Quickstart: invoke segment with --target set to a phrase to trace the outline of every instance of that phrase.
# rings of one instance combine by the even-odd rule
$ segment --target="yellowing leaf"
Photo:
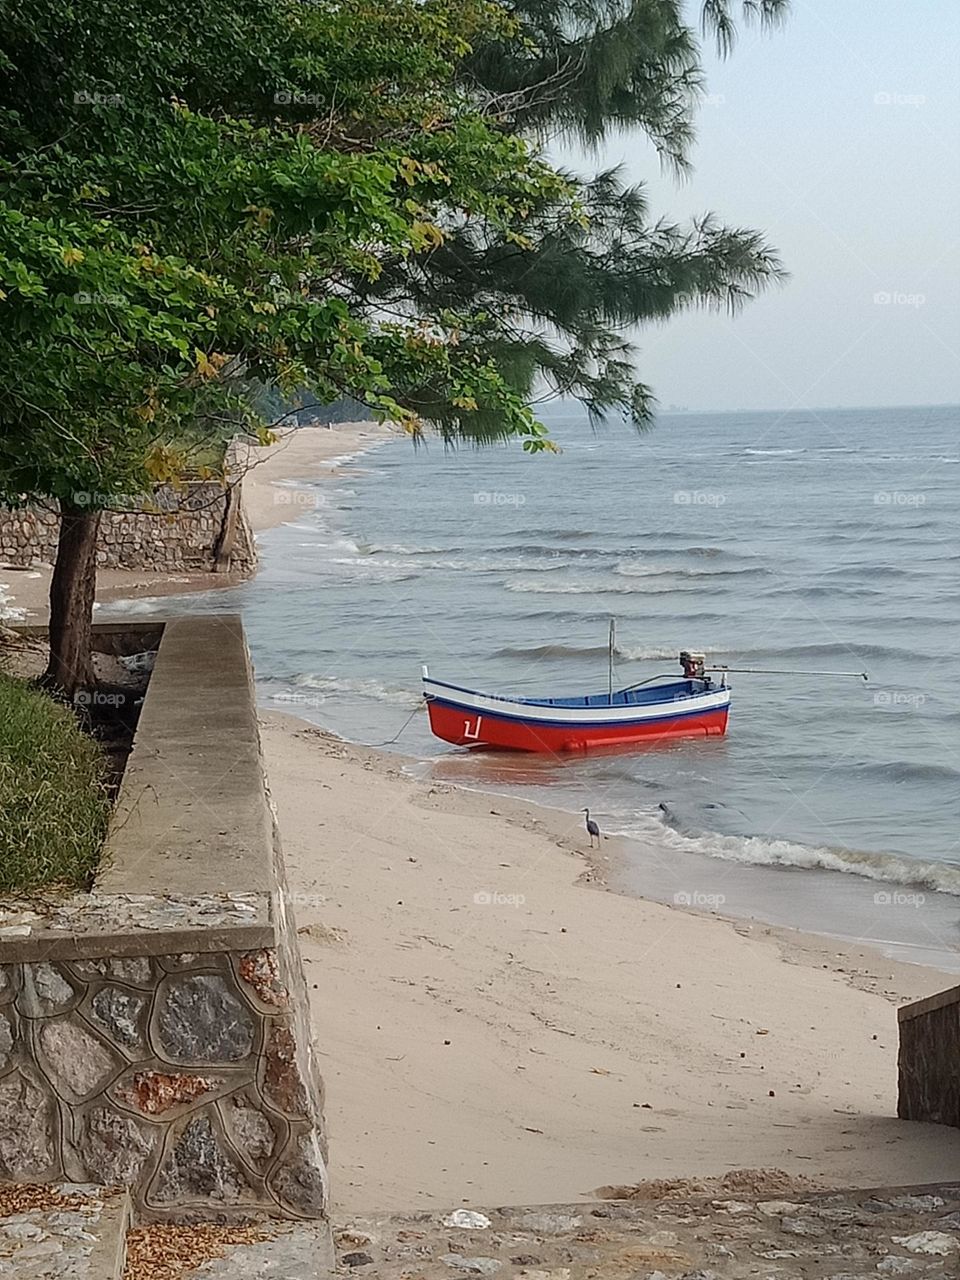
[[[415,175],[420,167],[417,161],[411,157],[405,156],[400,160],[399,164],[401,175],[408,185],[412,186],[415,180]]]
[[[273,216],[274,211],[270,208],[265,206],[249,205],[243,211],[252,215],[252,219],[260,228],[265,228],[269,223]]]
[[[81,250],[71,247],[62,250],[61,256],[63,261],[66,266],[70,266],[78,264],[84,260],[85,255]]]
[[[412,224],[411,231],[415,244],[419,247],[428,246],[432,248],[438,247],[444,242],[444,235],[440,228],[431,223],[417,221]]]
[[[199,349],[195,349],[195,362],[197,371],[201,378],[209,380],[216,377],[219,372],[230,358],[222,353],[214,352],[208,355]]]

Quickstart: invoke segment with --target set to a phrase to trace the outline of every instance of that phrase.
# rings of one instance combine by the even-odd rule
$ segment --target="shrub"
[[[95,869],[106,830],[110,807],[105,785],[106,763],[98,744],[82,731],[71,711],[35,688],[0,672],[0,893],[58,885],[80,888],[87,886]]]

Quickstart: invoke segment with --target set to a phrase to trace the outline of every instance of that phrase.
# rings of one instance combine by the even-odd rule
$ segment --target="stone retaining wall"
[[[0,903],[0,1177],[14,1181],[86,1182],[126,1186],[140,1220],[228,1220],[267,1216],[324,1220],[328,1203],[321,1091],[311,1040],[307,998],[294,921],[289,913],[280,841],[265,788],[248,660],[237,617],[175,619],[166,623],[108,840],[108,857],[91,894]]]
[[[70,1181],[129,1187],[140,1218],[247,1216],[252,1209],[294,1218],[321,1216],[326,1202],[323,1146],[319,1126],[319,1091],[303,1078],[297,1047],[307,1030],[299,1024],[279,947],[257,949],[50,960],[0,965],[0,1171],[13,1181]]]
[[[960,985],[899,1009],[899,1082],[898,1115],[905,1119],[938,1123],[960,1128]]]
[[[159,571],[215,571],[228,568],[239,573],[251,573],[257,564],[254,538],[242,511],[242,480],[238,478],[227,484],[209,481],[189,483],[179,489],[165,485],[143,500],[130,499],[131,510],[104,512],[101,518],[97,557],[99,567]],[[0,561],[18,569],[52,564],[56,556],[59,515],[55,502],[48,506],[0,507]]]

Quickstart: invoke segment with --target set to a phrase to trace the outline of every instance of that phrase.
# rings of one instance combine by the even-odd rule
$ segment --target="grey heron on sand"
[[[590,818],[590,813],[589,808],[585,808],[581,811],[586,815],[585,820],[585,826],[591,840],[591,848],[594,847],[593,842],[595,838],[597,841],[597,846],[599,847],[601,836],[600,828],[596,822]]]

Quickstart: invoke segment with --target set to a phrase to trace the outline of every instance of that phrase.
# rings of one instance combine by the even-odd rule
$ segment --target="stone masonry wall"
[[[97,558],[100,567],[147,570],[211,571],[215,570],[232,501],[239,501],[240,488],[229,489],[218,483],[196,482],[180,491],[162,487],[152,496],[146,510],[102,513]],[[0,561],[19,569],[53,563],[56,553],[59,517],[55,507],[0,508]],[[236,522],[236,539],[229,553],[232,569],[245,573],[255,567],[256,555],[252,536],[242,514]]]
[[[312,1041],[307,992],[294,919],[289,908],[280,836],[265,781],[249,657],[239,617],[226,614],[166,620],[95,884],[88,893],[20,895],[0,900],[0,1181],[124,1185],[139,1221],[229,1221],[268,1217],[313,1220],[324,1233],[328,1200],[322,1088]],[[130,644],[158,643],[155,626],[131,629]],[[95,642],[117,647],[116,623],[95,628]]]
[[[0,967],[0,1176],[15,1181],[69,1181],[127,1186],[140,1219],[226,1219],[261,1215],[322,1218],[327,1198],[319,1098],[314,1081],[303,1078],[297,1053],[302,1036],[278,949],[28,962]]]
[[[960,986],[899,1009],[899,1086],[898,1115],[904,1119],[943,1124],[960,1128]]]

